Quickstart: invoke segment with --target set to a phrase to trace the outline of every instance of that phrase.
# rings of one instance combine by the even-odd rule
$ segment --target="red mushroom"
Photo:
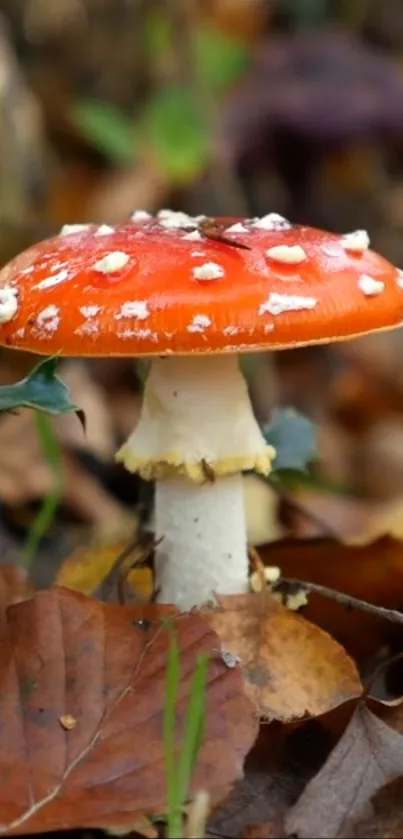
[[[248,567],[241,471],[253,469],[269,475],[276,452],[266,443],[255,420],[237,358],[239,352],[286,348],[333,341],[399,326],[403,317],[403,285],[401,272],[370,250],[365,230],[342,236],[292,225],[273,212],[262,219],[220,222],[226,242],[205,237],[198,227],[201,220],[163,210],[156,218],[137,212],[129,223],[115,227],[75,226],[63,229],[61,236],[39,244],[20,255],[0,272],[0,343],[37,353],[79,356],[155,356],[145,388],[142,412],[138,425],[116,456],[131,470],[156,481],[156,531],[163,539],[155,556],[160,599],[188,608],[210,599],[213,592],[236,593],[247,589]],[[231,247],[231,240],[247,248]]]

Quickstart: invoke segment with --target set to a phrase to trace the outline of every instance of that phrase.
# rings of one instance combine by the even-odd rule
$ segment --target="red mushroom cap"
[[[0,271],[0,343],[37,353],[79,356],[131,356],[245,351],[284,348],[346,339],[366,333],[398,326],[403,318],[403,284],[401,272],[371,250],[364,230],[343,236],[290,224],[273,213],[260,220],[216,220],[205,236],[198,228],[200,220],[162,210],[156,219],[144,213],[135,213],[130,222],[115,227],[71,226],[59,236],[31,247]]]

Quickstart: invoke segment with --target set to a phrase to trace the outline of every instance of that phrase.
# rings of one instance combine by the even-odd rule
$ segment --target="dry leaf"
[[[347,546],[330,539],[285,540],[266,546],[258,551],[265,564],[269,566],[276,562],[281,569],[283,576],[317,583],[386,608],[399,609],[403,606],[403,543],[389,537],[385,537],[369,545],[359,546]],[[311,593],[303,615],[309,620],[319,625],[337,639],[360,662],[377,652],[382,642],[382,633],[394,633],[397,629],[375,617],[356,610],[349,610],[334,601]]]
[[[352,826],[350,836],[356,839],[388,839],[400,839],[403,835],[403,812],[402,808],[403,786],[403,777],[400,776],[381,788],[373,797],[370,804],[371,814],[366,818],[359,821]]]
[[[57,586],[62,586],[89,596],[96,592],[115,564],[120,553],[126,546],[122,544],[113,544],[95,548],[91,546],[77,549],[65,560],[59,569],[55,582]]]
[[[88,595],[96,594],[108,576],[112,573],[117,560],[128,545],[123,543],[100,546],[91,546],[77,549],[65,560],[59,569],[55,584]],[[138,549],[136,547],[123,564],[121,570],[123,577],[126,571],[129,590],[138,597],[144,600],[150,600],[153,590],[153,577],[151,569],[147,567],[134,567],[130,570],[135,556]],[[114,584],[115,594],[117,589],[117,575]]]
[[[336,839],[336,837],[352,837],[351,823],[367,815],[371,797],[385,784],[396,776],[403,774],[403,737],[394,731],[364,706],[360,706],[355,712],[344,734],[319,773],[309,783],[299,799],[286,818],[287,834],[297,834],[300,839],[307,839],[312,836],[316,839]]]
[[[107,406],[105,394],[101,387],[92,377],[87,366],[83,363],[69,360],[62,364],[59,371],[59,375],[69,388],[74,396],[74,402],[84,411],[86,419],[86,433],[84,434],[80,425],[74,415],[61,415],[54,420],[55,429],[59,438],[64,445],[91,452],[103,461],[112,460],[116,447],[111,419]]]
[[[0,610],[2,611],[10,605],[21,602],[31,597],[35,591],[33,584],[29,580],[27,571],[18,565],[14,564],[0,566]]]
[[[221,638],[222,649],[240,658],[240,664],[245,680],[246,691],[263,717],[284,722],[322,714],[347,701],[361,695],[362,687],[355,666],[343,648],[327,634],[300,616],[284,608],[267,590],[259,594],[224,596],[217,596],[219,610],[206,612],[206,618]]]
[[[175,616],[171,607],[146,606],[126,607],[107,605],[64,589],[55,588],[7,610],[0,620],[0,776],[0,834],[25,834],[81,827],[124,828],[137,824],[145,816],[166,811],[166,774],[163,730],[166,666],[171,634],[165,618],[171,614],[181,654],[182,680],[177,712],[178,729],[182,726],[191,680],[199,653],[212,653],[208,684],[205,735],[194,778],[193,791],[206,788],[215,800],[242,774],[242,761],[255,739],[257,727],[251,704],[243,692],[240,671],[228,669],[213,652],[219,639],[199,615]],[[77,720],[77,727],[66,733],[59,722],[66,712]]]

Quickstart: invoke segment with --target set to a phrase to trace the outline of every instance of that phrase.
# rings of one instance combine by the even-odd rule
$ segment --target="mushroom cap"
[[[259,220],[215,220],[216,228],[225,236],[226,242],[204,236],[198,229],[199,220],[162,210],[156,219],[144,213],[134,214],[131,221],[112,228],[105,226],[74,226],[62,231],[62,235],[33,246],[0,271],[0,344],[47,355],[56,353],[72,356],[133,356],[254,351],[286,348],[335,341],[399,326],[403,318],[403,282],[401,272],[368,248],[368,235],[362,230],[345,236],[293,225],[273,213]]]

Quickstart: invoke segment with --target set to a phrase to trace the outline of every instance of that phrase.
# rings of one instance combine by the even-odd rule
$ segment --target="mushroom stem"
[[[263,474],[269,474],[275,451],[265,442],[253,413],[246,384],[239,367],[237,356],[230,355],[171,357],[153,360],[145,388],[141,417],[136,428],[117,455],[129,471],[139,472],[144,478],[156,480],[156,535],[163,540],[157,551],[157,582],[160,602],[172,602],[184,609],[203,604],[217,591],[224,593],[242,593],[247,587],[247,557],[246,530],[241,479],[241,472],[254,469]]]
[[[156,535],[163,538],[156,550],[156,585],[159,592],[158,598],[160,602],[174,603],[184,610],[206,603],[215,592],[229,594],[246,592],[248,584],[248,565],[245,517],[242,478],[239,474],[218,479],[215,483],[195,484],[184,478],[174,478],[156,483],[155,504],[155,519]]]

